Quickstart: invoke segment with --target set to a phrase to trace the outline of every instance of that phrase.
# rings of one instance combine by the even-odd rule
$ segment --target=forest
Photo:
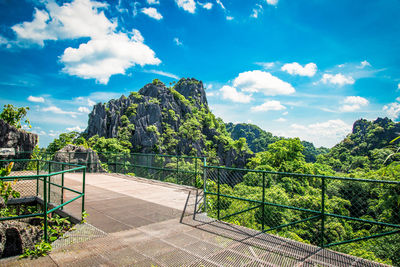
[[[258,230],[272,228],[298,221],[304,221],[289,227],[279,228],[271,233],[318,246],[321,242],[320,234],[321,220],[316,218],[305,220],[313,216],[313,212],[301,210],[321,211],[322,195],[325,200],[324,208],[327,213],[356,218],[360,220],[349,220],[339,217],[327,217],[325,223],[324,244],[330,244],[397,230],[399,228],[364,222],[369,220],[394,225],[400,225],[400,188],[399,184],[365,182],[361,180],[400,181],[400,160],[398,139],[400,124],[386,118],[379,118],[374,121],[362,119],[356,121],[351,132],[339,143],[331,148],[315,148],[312,143],[295,138],[277,137],[255,125],[225,123],[211,112],[206,100],[202,83],[194,79],[183,79],[169,88],[157,79],[137,92],[132,92],[129,97],[123,96],[119,99],[97,104],[93,110],[104,110],[104,132],[94,132],[92,127],[98,112],[92,112],[89,116],[88,129],[82,133],[74,132],[63,133],[45,148],[36,148],[32,156],[38,157],[44,153],[52,155],[69,144],[90,148],[100,154],[111,152],[115,154],[144,153],[167,154],[206,157],[208,165],[234,167],[248,170],[237,170],[221,169],[217,176],[217,169],[209,169],[205,187],[208,192],[216,194],[220,175],[225,178],[220,181],[220,193],[233,198],[209,195],[206,208],[209,215],[216,218],[217,214],[226,221]],[[395,234],[330,247],[345,253],[388,264],[400,266],[400,234]],[[255,203],[246,200],[262,200],[264,195],[265,202],[298,208],[292,209],[276,206],[267,206],[262,217]],[[182,160],[179,165],[189,171],[202,164],[201,160]],[[16,123],[6,117],[14,107],[7,106],[0,115],[0,118],[10,123]],[[200,188],[204,186],[201,174],[196,174],[195,185]],[[358,180],[327,178],[324,182],[324,193],[322,193],[322,177],[358,178]],[[166,178],[170,182],[180,183],[171,176]],[[165,163],[166,168],[174,161]],[[143,127],[143,118],[148,119]]]

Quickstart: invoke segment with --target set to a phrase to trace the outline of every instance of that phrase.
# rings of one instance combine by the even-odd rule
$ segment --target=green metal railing
[[[105,152],[98,153],[94,152],[57,152],[52,154],[46,153],[40,155],[40,159],[45,160],[59,160],[71,164],[77,164],[86,166],[86,172],[104,172],[125,174],[145,178],[173,183],[182,185],[195,186],[202,181],[202,168],[205,157],[156,154],[134,153],[127,153]],[[18,152],[17,155],[21,157],[29,157],[33,152]]]
[[[210,166],[204,165],[204,199],[205,207],[209,216],[222,220],[256,229],[262,232],[271,232],[325,248],[384,237],[396,235],[395,241],[400,245],[400,181],[378,180],[289,173]]]
[[[64,209],[69,204],[81,198],[81,216],[85,209],[85,179],[86,167],[74,164],[65,163],[41,160],[16,159],[10,160],[0,160],[0,167],[3,167],[9,163],[14,161],[14,166],[12,171],[9,176],[0,177],[1,182],[12,182],[12,188],[21,194],[17,199],[13,198],[9,200],[13,205],[25,203],[21,200],[33,200],[41,205],[41,211],[36,213],[25,214],[6,217],[1,217],[0,221],[16,220],[20,219],[36,217],[42,217],[44,229],[44,240],[48,241],[48,216],[54,212]],[[65,186],[64,174],[70,172],[82,172],[82,182],[81,191]],[[68,194],[65,193],[67,190]]]
[[[374,242],[379,239],[379,246],[386,242],[390,245],[400,247],[400,181],[378,180],[291,173],[285,173],[214,166],[207,166],[206,158],[202,157],[131,153],[98,153],[98,161],[91,161],[87,159],[96,159],[96,156],[77,152],[62,152],[66,161],[84,165],[91,171],[100,171],[133,175],[135,176],[197,187],[203,186],[204,194],[203,209],[210,217],[255,229],[263,233],[267,232],[325,248],[331,247],[342,252],[348,252],[347,244]],[[372,250],[376,243],[372,243],[364,250]],[[49,155],[47,159],[53,159],[55,155]]]

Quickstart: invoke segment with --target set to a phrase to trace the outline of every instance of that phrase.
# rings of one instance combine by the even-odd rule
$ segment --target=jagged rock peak
[[[181,78],[174,87],[175,90],[181,94],[187,99],[190,100],[191,97],[197,105],[200,106],[203,104],[208,106],[206,95],[202,81],[200,81],[194,78]]]
[[[153,82],[146,85],[141,89],[140,89],[138,93],[141,95],[146,96],[158,98],[159,96],[163,94],[168,93],[168,89],[166,87],[164,83],[163,83],[157,79],[156,78]]]

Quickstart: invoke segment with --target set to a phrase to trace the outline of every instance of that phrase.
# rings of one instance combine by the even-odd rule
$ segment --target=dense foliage
[[[29,107],[15,107],[10,104],[6,104],[8,105],[4,105],[3,111],[0,114],[0,118],[9,124],[18,128],[22,128],[22,122],[26,124],[30,129],[31,127],[29,120],[26,118]]]
[[[302,153],[303,147],[299,139],[284,139],[271,144],[268,151],[257,153],[249,162],[247,168],[254,170],[263,170],[282,173],[281,174],[223,170],[209,171],[207,186],[207,191],[217,193],[217,177],[223,177],[220,188],[221,194],[232,196],[236,198],[221,197],[219,204],[216,196],[209,195],[207,203],[209,214],[217,218],[218,204],[220,205],[220,218],[242,211],[249,210],[234,216],[227,217],[225,221],[260,230],[264,224],[265,229],[271,228],[312,217],[313,213],[267,205],[263,217],[261,207],[252,209],[257,206],[252,202],[245,201],[245,199],[262,201],[263,181],[263,174],[265,181],[265,202],[317,211],[321,210],[322,178],[306,176],[303,175],[319,175],[330,176],[336,174],[330,166],[319,163],[307,163]],[[326,178],[325,207],[326,213],[394,224],[400,224],[400,185],[379,184]],[[384,237],[351,243],[333,247],[333,249],[350,254],[372,260],[396,265],[400,265],[400,238],[398,234]],[[395,230],[395,228],[385,227],[363,222],[327,217],[325,221],[325,232],[324,243],[327,244],[359,238]],[[319,245],[321,241],[321,219],[317,217],[309,221],[299,223],[290,227],[286,227],[271,232],[279,235],[303,242]],[[386,167],[378,170],[356,174],[371,179],[398,180],[400,172],[400,164],[393,163]],[[302,175],[293,175],[289,173],[298,173]]]
[[[318,158],[318,162],[330,165],[335,171],[347,173],[361,171],[376,170],[386,166],[392,162],[400,160],[400,158],[397,154],[388,158],[388,156],[396,152],[397,148],[397,144],[390,144],[390,141],[397,137],[400,132],[400,123],[396,123],[387,118],[379,118],[374,121],[368,121],[364,119],[360,119],[354,123],[352,133],[348,135],[345,139],[331,149],[329,153],[322,155]]]
[[[286,139],[283,137],[278,137],[269,132],[266,132],[256,125],[244,123],[235,124],[231,123],[227,123],[226,126],[227,131],[235,141],[241,138],[245,138],[248,145],[251,151],[255,153],[266,151],[269,149],[269,145],[279,140]],[[318,155],[328,153],[329,149],[323,147],[317,148],[310,142],[305,141],[301,141],[304,148],[302,152],[305,157],[306,162],[315,162]]]

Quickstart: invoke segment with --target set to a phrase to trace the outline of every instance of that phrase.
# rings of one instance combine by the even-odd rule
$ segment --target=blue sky
[[[18,1],[0,0],[0,103],[31,107],[29,114],[33,131],[40,135],[40,146],[45,146],[60,133],[72,130],[83,130],[87,127],[88,114],[94,103],[106,101],[139,89],[157,77],[167,84],[182,77],[194,77],[204,82],[210,107],[215,114],[228,122],[251,122],[277,135],[295,137],[314,142],[318,146],[332,147],[351,131],[352,123],[359,118],[374,119],[387,116],[397,121],[400,114],[400,25],[400,3],[396,0],[335,1],[315,0],[251,0],[247,1],[219,0],[122,0],[118,1],[84,0],[57,1],[33,0]]]

